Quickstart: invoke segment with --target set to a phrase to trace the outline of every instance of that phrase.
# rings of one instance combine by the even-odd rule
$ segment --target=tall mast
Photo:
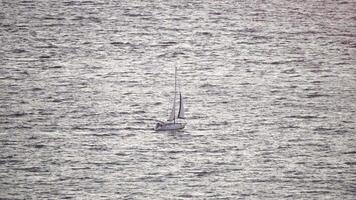
[[[176,85],[177,79],[176,81],[177,77],[177,68],[175,65],[175,82],[174,97],[174,105],[176,101]],[[176,118],[174,114],[174,125],[175,123],[175,118]],[[173,109],[175,110],[175,108]],[[174,112],[175,115],[175,111]]]

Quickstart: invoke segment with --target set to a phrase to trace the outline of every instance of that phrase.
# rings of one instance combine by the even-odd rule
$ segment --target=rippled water
[[[356,129],[355,120],[356,110],[356,2],[351,0],[257,1],[183,1],[176,0],[158,1],[20,1],[1,0],[0,5],[0,199],[277,199],[354,199],[356,195]],[[186,101],[188,124],[183,132],[153,132],[155,120],[167,118],[173,90],[173,74],[175,65],[179,67],[179,81]]]

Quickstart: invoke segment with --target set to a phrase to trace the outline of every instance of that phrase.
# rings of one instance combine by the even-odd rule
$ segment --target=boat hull
[[[184,129],[186,124],[187,123],[174,123],[168,122],[165,122],[161,123],[157,123],[154,129],[154,130],[158,131],[162,131],[177,130]]]

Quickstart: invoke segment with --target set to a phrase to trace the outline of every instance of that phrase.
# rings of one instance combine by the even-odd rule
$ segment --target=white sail
[[[183,99],[181,93],[180,94],[180,103],[178,115],[178,118],[183,119],[185,118],[184,114],[184,110]]]
[[[176,102],[176,100],[174,97],[174,100],[172,110],[170,115],[168,119],[168,121],[171,121],[175,120],[175,112],[176,108],[175,110],[176,104],[175,106]]]
[[[175,123],[176,116],[175,118],[176,111],[175,113],[176,108],[175,110],[176,106],[176,84],[177,80],[176,82],[177,76],[176,78],[177,71],[177,67],[175,67],[175,75],[174,79],[175,77],[174,81],[175,79],[174,90],[174,96],[173,107],[169,118],[168,121],[174,121]]]

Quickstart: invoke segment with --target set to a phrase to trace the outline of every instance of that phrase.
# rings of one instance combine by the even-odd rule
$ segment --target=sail
[[[185,118],[184,115],[184,108],[182,95],[180,92],[180,102],[179,107],[178,118],[184,119]]]
[[[175,67],[175,73],[174,82],[175,80],[174,89],[174,96],[173,107],[170,115],[168,121],[173,121],[174,119],[174,122],[176,118],[175,117],[176,111],[175,113],[176,103],[176,78],[177,80],[176,76],[177,72],[177,67]]]
[[[176,102],[176,100],[174,97],[174,100],[172,110],[170,115],[168,119],[168,121],[171,121],[175,120],[175,112],[176,108],[175,110],[176,104],[175,106]]]

